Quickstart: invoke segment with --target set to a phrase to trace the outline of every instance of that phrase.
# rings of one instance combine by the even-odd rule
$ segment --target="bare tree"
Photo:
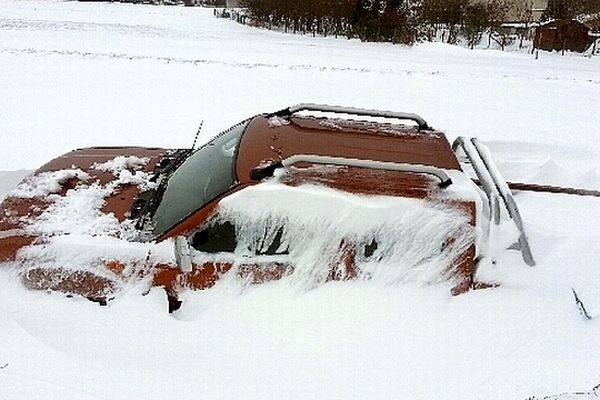
[[[425,37],[430,41],[440,27],[443,31],[442,40],[451,44],[456,44],[461,34],[467,39],[467,43],[472,47],[479,43],[484,32],[498,30],[508,14],[508,0],[483,0],[479,3],[473,4],[468,0],[279,0],[242,0],[241,5],[247,8],[255,24],[287,31],[291,28],[295,32],[318,34],[325,36],[332,34],[359,38],[364,41],[387,41],[410,44]],[[504,44],[503,38],[499,43]]]
[[[504,50],[508,40],[508,36],[506,31],[502,25],[508,19],[510,14],[514,11],[514,3],[504,0],[489,0],[487,4],[488,12],[489,38],[490,43],[493,40]]]
[[[487,6],[483,3],[473,3],[475,4],[470,4],[465,7],[463,23],[461,29],[461,30],[467,41],[468,46],[472,49],[481,42],[482,37],[484,30],[489,26],[489,15]]]
[[[546,20],[553,19],[572,19],[584,12],[585,8],[585,2],[581,0],[549,0],[547,9],[544,13],[542,18]]]
[[[514,7],[515,14],[518,20],[523,23],[523,27],[518,29],[519,41],[519,47],[521,50],[524,41],[530,33],[531,26],[534,22],[533,7],[533,0],[527,0],[516,3]]]

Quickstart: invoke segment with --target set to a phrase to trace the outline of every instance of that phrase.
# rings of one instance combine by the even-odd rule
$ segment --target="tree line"
[[[485,32],[500,32],[501,25],[511,17],[524,21],[531,21],[531,5],[527,5],[527,0],[521,4],[508,0],[484,0],[477,2],[466,0],[274,0],[241,0],[241,6],[247,9],[253,22],[258,25],[281,29],[286,31],[357,38],[364,41],[385,41],[408,44],[423,40],[432,40],[439,32],[443,32],[442,41],[452,44],[457,43],[462,36],[471,48],[480,42]],[[544,15],[545,19],[556,18],[571,18],[584,12],[595,12],[595,8],[600,8],[600,0],[550,0],[548,9]]]
[[[544,19],[573,19],[581,15],[588,14],[600,13],[600,0],[549,0],[547,9],[544,15]]]

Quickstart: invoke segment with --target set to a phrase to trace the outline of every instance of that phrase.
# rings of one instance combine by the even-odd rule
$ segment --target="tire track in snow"
[[[489,79],[490,75],[482,74],[465,74],[458,72],[445,73],[438,70],[420,71],[408,69],[382,68],[378,69],[359,67],[326,66],[309,64],[292,64],[288,65],[280,63],[242,62],[235,62],[210,59],[204,59],[150,55],[109,52],[90,52],[75,50],[52,50],[28,48],[0,48],[0,54],[43,56],[54,56],[73,57],[83,59],[116,59],[126,61],[153,61],[171,64],[198,66],[220,66],[250,69],[257,68],[280,69],[287,69],[291,71],[311,72],[330,72],[393,75],[446,77],[455,76],[465,76],[478,79]],[[546,76],[533,77],[529,76],[526,80],[578,83],[600,85],[600,80],[569,78],[565,78]],[[522,77],[515,75],[502,74],[503,79],[522,79]]]
[[[52,32],[71,31],[79,33],[84,32],[106,32],[129,35],[140,37],[153,37],[183,39],[192,39],[198,36],[192,34],[167,28],[163,28],[147,25],[134,25],[115,23],[105,23],[89,22],[67,21],[31,20],[15,19],[0,19],[0,30],[11,31],[48,31]],[[206,33],[203,32],[202,38],[207,38]]]
[[[294,64],[288,65],[276,63],[256,63],[234,62],[223,61],[208,59],[202,59],[148,55],[133,54],[109,52],[88,52],[76,50],[49,50],[29,48],[5,48],[0,50],[0,53],[18,55],[22,54],[36,56],[56,56],[75,57],[85,59],[117,59],[129,61],[145,61],[147,60],[168,63],[194,65],[211,65],[226,66],[238,68],[271,68],[275,69],[280,68],[286,68],[293,71],[347,72],[391,74],[402,73],[408,75],[418,74],[427,75],[445,75],[439,71],[429,71],[429,72],[409,70],[398,70],[389,68],[383,69],[378,69],[347,67],[323,66],[308,64]]]

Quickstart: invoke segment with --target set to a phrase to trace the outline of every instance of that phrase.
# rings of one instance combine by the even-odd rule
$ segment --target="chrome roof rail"
[[[355,167],[384,170],[418,173],[432,175],[440,179],[439,187],[444,188],[452,184],[452,180],[446,172],[441,169],[431,166],[415,164],[376,161],[372,160],[338,157],[302,154],[298,154],[285,159],[281,163],[285,168],[300,162],[307,162],[307,163]]]
[[[489,152],[488,148],[475,138],[468,139],[464,137],[458,137],[453,144],[452,148],[456,152],[461,148],[476,174],[481,185],[488,198],[490,209],[490,221],[497,225],[500,221],[499,216],[499,207],[501,200],[509,216],[513,221],[520,233],[518,241],[518,247],[521,251],[523,260],[530,266],[536,265],[525,231],[523,221],[512,193],[508,185],[500,173]]]
[[[284,117],[288,117],[301,111],[312,111],[363,116],[388,118],[404,120],[409,120],[417,123],[419,130],[432,130],[424,119],[417,114],[400,112],[387,111],[349,107],[330,105],[307,103],[301,103],[273,113],[273,115]]]

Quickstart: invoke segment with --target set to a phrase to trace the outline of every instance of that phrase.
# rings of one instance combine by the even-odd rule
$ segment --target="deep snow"
[[[303,292],[284,281],[246,289],[229,280],[206,292],[187,293],[182,310],[168,316],[165,296],[158,289],[143,297],[135,284],[106,307],[58,294],[32,293],[21,288],[10,271],[0,271],[0,399],[62,399],[317,398],[513,399],[589,390],[600,382],[600,198],[520,193],[516,195],[539,266],[525,268],[517,252],[505,252],[495,265],[485,264],[481,273],[502,286],[450,298],[447,288],[412,284],[382,285],[376,282],[332,283]],[[1,198],[24,173],[73,148],[95,145],[191,146],[198,124],[204,119],[203,140],[247,116],[301,102],[317,102],[414,112],[452,136],[477,136],[488,144],[507,179],[600,189],[600,59],[542,53],[538,61],[526,54],[467,50],[439,44],[424,44],[414,48],[287,35],[254,29],[212,17],[212,10],[120,4],[1,0],[0,11],[0,133],[5,150],[0,152],[0,193]],[[570,288],[575,288],[595,319],[588,322],[579,315]]]

